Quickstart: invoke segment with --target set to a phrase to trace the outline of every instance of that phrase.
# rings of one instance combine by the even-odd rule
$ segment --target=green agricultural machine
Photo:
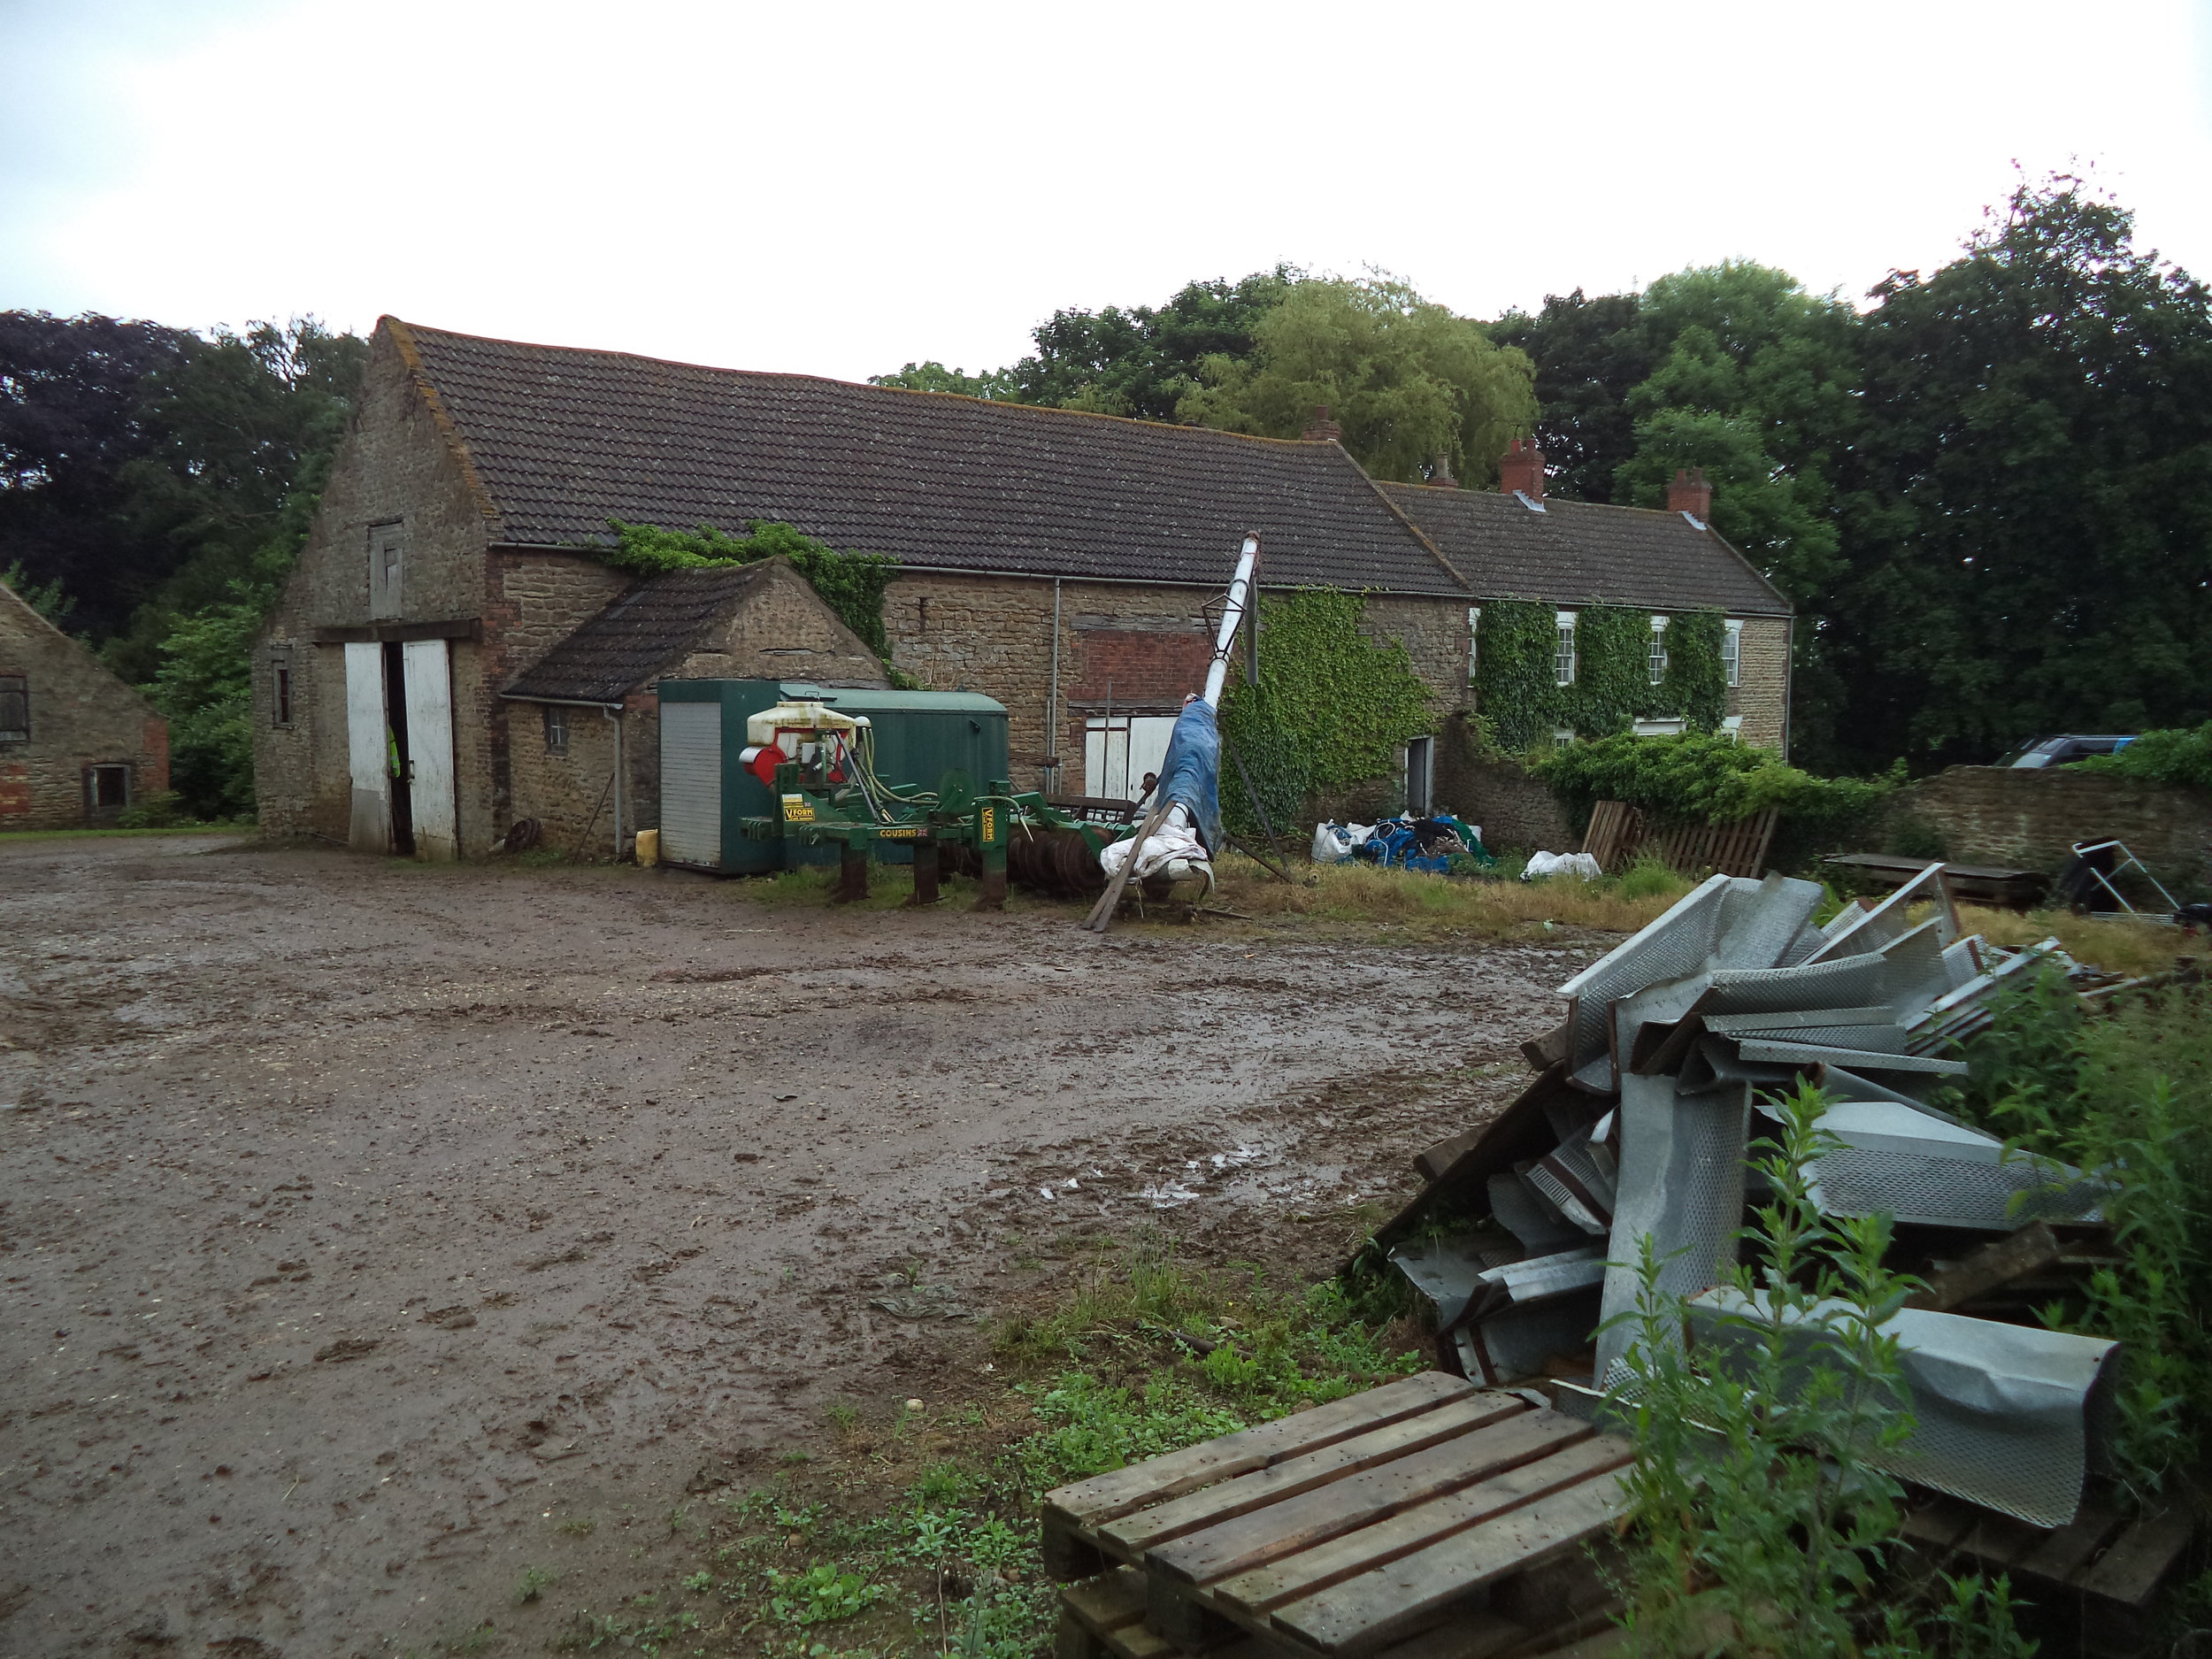
[[[780,702],[749,717],[741,764],[772,796],[776,810],[741,819],[741,833],[751,841],[794,849],[835,848],[840,872],[834,897],[844,902],[866,896],[872,862],[911,862],[917,905],[938,901],[941,873],[948,868],[979,878],[979,910],[1002,907],[1011,877],[1048,892],[1074,896],[1105,886],[1098,853],[1128,831],[1125,820],[1094,821],[1050,804],[1040,792],[1016,792],[1003,778],[979,783],[963,770],[946,770],[933,790],[886,781],[877,769],[878,743],[872,718],[811,700]]]

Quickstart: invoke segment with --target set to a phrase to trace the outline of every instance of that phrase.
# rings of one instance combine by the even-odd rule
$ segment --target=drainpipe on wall
[[[1062,609],[1062,580],[1056,575],[1053,585],[1053,614],[1046,741],[1047,771],[1048,782],[1056,793],[1065,794],[1059,787],[1058,750],[1059,718],[1058,713],[1058,688],[1061,646]]]
[[[620,705],[603,707],[603,714],[613,723],[613,833],[614,862],[620,863],[623,846],[623,799],[625,780],[623,775],[623,709]]]
[[[1792,723],[1793,712],[1794,655],[1795,617],[1793,612],[1786,626],[1785,686],[1781,757],[1787,764],[1793,738]]]

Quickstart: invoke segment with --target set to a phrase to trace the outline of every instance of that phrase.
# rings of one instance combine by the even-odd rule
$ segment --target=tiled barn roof
[[[464,449],[504,545],[568,546],[611,543],[610,518],[682,529],[703,523],[739,534],[749,520],[784,521],[836,547],[890,555],[910,566],[1216,586],[1225,580],[1246,531],[1263,536],[1263,581],[1459,596],[1466,592],[1454,572],[1340,448],[785,374],[718,370],[605,351],[531,345],[433,330],[388,319],[383,322]]]
[[[503,689],[503,695],[524,700],[613,703],[687,654],[703,632],[788,562],[768,560],[744,566],[678,571],[650,577],[622,594]],[[853,655],[865,657],[865,644],[853,638]],[[889,682],[879,676],[866,683],[880,687]]]
[[[1611,603],[1664,611],[1716,607],[1736,616],[1788,615],[1792,606],[1741,555],[1711,530],[1698,527],[1679,513],[1546,498],[1539,513],[1511,495],[1443,487],[1387,483],[1379,488],[1440,547],[1479,598],[1528,598],[1563,604]]]

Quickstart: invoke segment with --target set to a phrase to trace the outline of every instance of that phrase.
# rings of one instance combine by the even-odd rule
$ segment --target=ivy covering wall
[[[751,520],[746,538],[733,538],[703,523],[693,531],[677,531],[610,519],[619,544],[600,555],[614,567],[649,576],[680,569],[741,566],[778,555],[787,557],[825,602],[887,666],[892,649],[883,618],[884,595],[898,570],[897,561],[888,556],[835,549],[786,524]]]
[[[1530,601],[1494,600],[1484,603],[1479,618],[1475,687],[1479,711],[1499,746],[1514,753],[1541,745],[1561,728],[1591,740],[1626,732],[1638,718],[1681,718],[1691,730],[1713,731],[1725,715],[1724,618],[1717,610],[1675,613],[1665,632],[1667,666],[1660,685],[1650,683],[1651,611],[1599,603],[1578,608],[1575,630],[1576,671],[1573,684],[1561,687],[1555,680],[1558,606]]]
[[[1399,747],[1432,727],[1432,695],[1416,673],[1402,641],[1371,640],[1361,631],[1366,600],[1356,593],[1317,588],[1259,601],[1259,683],[1234,682],[1225,695],[1220,717],[1223,732],[1238,753],[1270,818],[1278,828],[1299,822],[1310,795],[1340,789],[1395,772]],[[1258,818],[1236,764],[1226,763],[1222,780],[1222,808],[1232,829],[1248,834],[1258,830]]]

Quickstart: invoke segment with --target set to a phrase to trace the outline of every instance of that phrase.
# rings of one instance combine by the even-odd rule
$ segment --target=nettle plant
[[[1816,1127],[1824,1097],[1808,1086],[1779,1100],[1780,1137],[1749,1165],[1769,1194],[1740,1236],[1746,1260],[1698,1310],[1659,1289],[1660,1261],[1644,1240],[1638,1307],[1624,1317],[1634,1337],[1608,1401],[1635,1445],[1628,1486],[1636,1520],[1617,1571],[1633,1653],[1644,1655],[1836,1654],[1895,1659],[1939,1653],[1959,1659],[2024,1659],[2033,1647],[2016,1633],[2008,1583],[1909,1573],[1899,1554],[1902,1488],[1876,1463],[1911,1432],[1895,1339],[1883,1328],[1916,1282],[1883,1265],[1890,1240],[1888,1218],[1830,1219],[1819,1215],[1804,1170],[1830,1138]]]

